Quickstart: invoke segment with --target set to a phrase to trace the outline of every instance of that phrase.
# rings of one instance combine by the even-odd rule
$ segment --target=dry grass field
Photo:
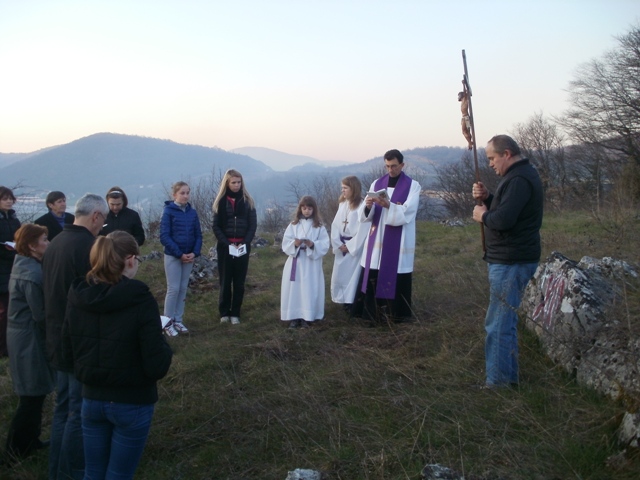
[[[473,387],[484,380],[484,312],[489,297],[477,226],[451,227],[425,222],[418,225],[417,257],[414,276],[414,322],[371,328],[347,317],[338,306],[331,304],[328,287],[333,257],[329,253],[324,262],[327,285],[326,318],[308,329],[290,330],[279,319],[280,277],[285,258],[276,245],[253,250],[241,325],[220,324],[217,313],[217,279],[202,284],[189,295],[185,322],[193,333],[169,340],[176,354],[169,375],[159,384],[160,394],[148,444],[135,478],[143,480],[211,479],[284,480],[289,470],[304,468],[322,470],[330,480],[366,480],[418,479],[425,463],[438,463],[464,473],[466,479],[640,479],[640,459],[637,452],[629,452],[627,463],[614,468],[607,465],[607,458],[619,452],[614,433],[625,407],[579,386],[545,357],[533,335],[521,329],[521,385],[518,390],[482,391]],[[559,216],[547,215],[543,229],[543,257],[556,249],[571,258],[613,256],[638,264],[640,221],[630,216],[623,229],[582,213]],[[0,362],[0,437],[4,443],[7,425],[18,402],[11,388],[7,360]],[[46,452],[40,452],[10,470],[0,466],[0,478],[27,480],[46,478]],[[162,304],[166,284],[161,260],[143,262],[140,273]],[[48,437],[52,399],[47,399],[43,439]],[[638,292],[630,292],[631,312],[637,312]],[[159,246],[145,246],[145,253]]]

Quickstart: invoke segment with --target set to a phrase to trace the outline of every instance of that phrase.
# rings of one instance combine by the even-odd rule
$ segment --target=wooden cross
[[[344,224],[343,231],[344,232],[346,232],[346,228],[348,223],[349,223],[346,217],[345,219],[342,223]]]

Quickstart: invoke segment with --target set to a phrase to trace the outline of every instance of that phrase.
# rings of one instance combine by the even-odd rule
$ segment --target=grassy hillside
[[[250,264],[247,295],[240,326],[220,325],[217,313],[217,284],[203,283],[188,296],[186,322],[193,334],[170,339],[175,355],[170,373],[160,384],[160,399],[137,479],[240,479],[283,480],[295,467],[323,470],[329,479],[417,479],[424,464],[439,463],[465,473],[466,478],[551,479],[640,479],[640,460],[637,455],[614,470],[606,465],[606,458],[619,452],[614,433],[624,407],[579,386],[544,357],[534,336],[521,330],[521,389],[489,392],[473,388],[484,380],[484,312],[488,300],[485,263],[481,260],[478,226],[452,227],[422,222],[418,228],[417,262],[414,277],[415,323],[370,328],[350,319],[327,299],[325,320],[303,330],[287,330],[279,319],[280,277],[285,258],[277,246],[256,249]],[[640,259],[637,243],[640,226],[636,219],[620,230],[576,214],[563,217],[547,216],[543,229],[544,255],[555,249],[576,260],[585,255],[599,257],[610,255],[637,263]],[[16,405],[4,359],[0,365],[0,437],[4,443],[7,425]],[[33,479],[46,477],[46,452],[40,452],[11,471],[0,469],[0,478]],[[140,277],[149,283],[162,304],[165,286],[161,260],[142,263]],[[327,295],[332,261],[331,253],[325,259]],[[47,438],[51,414],[47,415],[43,438]],[[637,291],[629,301],[638,302]]]

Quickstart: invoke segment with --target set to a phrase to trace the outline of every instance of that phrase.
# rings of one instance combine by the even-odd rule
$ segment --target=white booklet
[[[9,241],[5,241],[7,242],[0,242],[0,244],[4,244],[5,245],[11,249],[15,250],[15,242]]]
[[[381,189],[381,190],[373,192],[371,191],[367,192],[367,196],[371,198],[389,199],[387,194],[386,189]]]
[[[245,244],[241,244],[237,246],[230,244],[229,247],[229,253],[231,256],[238,257],[245,255],[247,252],[246,246]]]

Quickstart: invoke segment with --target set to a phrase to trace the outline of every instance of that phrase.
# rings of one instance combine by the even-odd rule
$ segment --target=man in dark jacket
[[[483,203],[474,207],[473,219],[484,225],[486,249],[484,259],[488,264],[490,291],[490,302],[485,319],[486,341],[485,345],[486,367],[486,387],[514,386],[519,383],[518,371],[517,314],[524,288],[535,273],[541,253],[540,235],[543,213],[543,189],[539,175],[528,159],[522,157],[519,146],[510,136],[496,135],[487,143],[486,154],[490,165],[502,179],[494,194],[490,194],[481,181],[473,185],[473,197]]]
[[[84,475],[84,460],[81,425],[81,383],[73,376],[73,364],[62,355],[62,330],[67,304],[67,297],[70,285],[75,278],[85,275],[90,269],[89,254],[95,239],[103,225],[108,211],[107,203],[102,197],[92,194],[86,194],[77,201],[75,209],[76,217],[73,225],[65,225],[63,231],[52,241],[43,258],[43,287],[45,303],[46,345],[47,355],[52,365],[57,372],[56,403],[52,425],[49,468],[49,479],[82,479]]]
[[[136,240],[139,246],[142,246],[145,240],[145,234],[139,214],[134,210],[128,208],[128,199],[125,193],[120,187],[114,186],[107,193],[106,198],[109,208],[109,212],[105,224],[99,234],[105,236],[116,230],[121,230],[130,233]]]

